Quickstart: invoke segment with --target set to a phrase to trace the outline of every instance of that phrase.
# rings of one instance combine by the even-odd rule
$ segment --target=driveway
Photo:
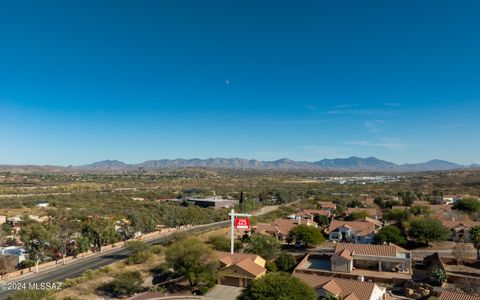
[[[240,294],[243,288],[217,284],[206,296],[205,298],[211,300],[235,300]]]

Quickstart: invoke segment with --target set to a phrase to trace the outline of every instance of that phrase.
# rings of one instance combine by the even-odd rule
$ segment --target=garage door
[[[221,284],[225,285],[234,286],[240,286],[239,279],[240,278],[230,277],[224,277],[222,278],[221,279]]]

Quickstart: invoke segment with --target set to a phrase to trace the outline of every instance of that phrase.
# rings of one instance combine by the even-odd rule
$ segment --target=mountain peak
[[[194,167],[207,168],[230,169],[250,169],[267,170],[271,169],[284,170],[301,170],[324,171],[354,171],[361,172],[365,171],[380,172],[411,172],[428,171],[449,170],[469,167],[438,159],[434,159],[423,163],[409,164],[404,164],[400,165],[373,157],[373,156],[363,158],[356,156],[345,158],[324,159],[316,162],[295,161],[288,158],[283,158],[273,161],[262,161],[253,159],[231,158],[215,158],[201,159],[197,158],[193,159],[169,159],[151,160],[136,164],[127,164],[118,160],[105,160],[82,166],[74,167],[82,170],[103,171],[115,170],[114,171],[142,169],[149,170],[153,170]]]

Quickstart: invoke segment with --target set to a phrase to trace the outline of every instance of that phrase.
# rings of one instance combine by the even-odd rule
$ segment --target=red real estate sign
[[[249,218],[236,218],[235,221],[235,228],[238,229],[250,229],[250,222]]]

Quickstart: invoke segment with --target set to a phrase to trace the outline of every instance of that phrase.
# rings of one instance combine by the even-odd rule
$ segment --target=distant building
[[[146,199],[142,197],[132,197],[131,199],[134,201],[143,201]]]
[[[316,214],[317,215],[322,215],[328,217],[332,216],[332,215],[329,211],[325,210],[304,210],[297,212],[294,214],[290,215],[287,217],[288,219],[303,220],[313,220]]]
[[[333,213],[336,209],[337,207],[335,203],[328,201],[320,201],[318,202],[322,210],[325,210],[331,212],[329,213]]]
[[[0,215],[0,224],[2,224],[6,223],[7,219],[6,216],[2,215]]]
[[[219,284],[242,287],[246,287],[254,280],[263,276],[266,272],[265,266],[266,260],[255,254],[237,253],[231,254],[227,252],[217,252],[217,256],[220,262],[221,266],[219,270]]]
[[[454,204],[463,199],[462,198],[462,197],[458,195],[444,195],[442,198],[444,204]]]
[[[41,208],[45,208],[49,207],[49,203],[47,202],[41,202],[43,203],[39,203],[35,206]]]
[[[299,273],[295,273],[292,275],[303,281],[315,290],[320,299],[330,294],[334,296],[338,299],[349,300],[386,300],[386,289],[372,282],[367,282],[360,280],[355,280],[329,277],[312,274]],[[455,300],[453,299],[444,299],[447,300]]]
[[[206,208],[210,208],[209,207],[217,209],[226,208],[232,208],[239,202],[235,200],[225,199],[217,197],[212,197],[210,198],[199,199],[195,198],[190,198],[186,199],[186,201],[194,204],[195,205]]]
[[[8,256],[15,257],[16,263],[16,265],[25,260],[28,259],[28,255],[26,250],[23,247],[19,246],[10,246],[6,247],[0,247],[0,255],[4,256]]]

